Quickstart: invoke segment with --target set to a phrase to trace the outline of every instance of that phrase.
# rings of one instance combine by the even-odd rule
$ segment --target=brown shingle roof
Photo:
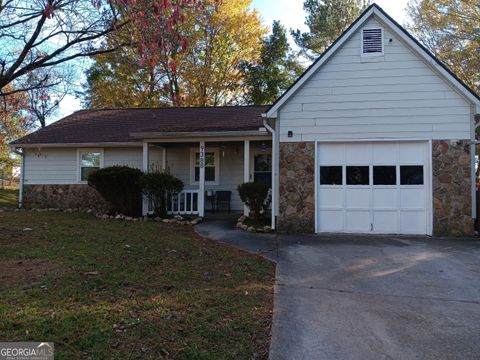
[[[140,140],[130,136],[131,133],[144,132],[183,132],[240,131],[258,130],[263,124],[261,114],[267,111],[268,106],[227,106],[223,107],[158,108],[82,110],[70,115],[48,126],[11,143],[12,145],[33,144],[88,143],[121,142],[134,142]]]

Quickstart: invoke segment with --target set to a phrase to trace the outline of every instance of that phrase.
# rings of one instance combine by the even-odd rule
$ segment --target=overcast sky
[[[304,24],[305,14],[303,10],[303,4],[304,0],[253,0],[252,6],[258,9],[265,23],[270,26],[273,20],[278,20],[288,29],[296,29],[307,30]],[[376,0],[375,2],[380,6],[391,16],[403,26],[407,18],[405,9],[409,0]],[[61,103],[56,119],[63,117],[81,108],[80,100],[68,95]]]

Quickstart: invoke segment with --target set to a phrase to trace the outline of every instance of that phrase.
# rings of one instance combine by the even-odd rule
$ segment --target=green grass
[[[17,207],[18,203],[18,189],[6,188],[4,189],[0,189],[0,208],[13,208]]]
[[[132,223],[113,220],[100,220],[86,214],[44,213],[22,211],[0,213],[0,316],[0,341],[53,341],[55,345],[55,359],[263,359],[267,357],[272,311],[274,272],[274,265],[263,259],[197,236],[190,227],[150,222]],[[33,231],[23,231],[26,226]]]

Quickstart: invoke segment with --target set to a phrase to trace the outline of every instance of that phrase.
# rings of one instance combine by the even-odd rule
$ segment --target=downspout
[[[21,163],[21,167],[20,171],[21,171],[20,175],[19,194],[18,204],[18,208],[23,208],[24,187],[24,178],[25,170],[24,172],[25,166],[25,155],[23,151],[19,151],[15,149],[14,148],[13,152],[21,156],[22,160]]]
[[[262,114],[264,127],[272,134],[272,192],[271,215],[271,227],[274,231],[276,226],[275,216],[277,199],[276,192],[276,180],[275,171],[276,167],[275,166],[276,162],[277,150],[276,133],[274,129],[269,125],[267,121],[266,114]]]

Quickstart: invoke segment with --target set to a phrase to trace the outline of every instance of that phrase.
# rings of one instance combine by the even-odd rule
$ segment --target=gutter
[[[23,151],[21,151],[14,149],[13,152],[22,157],[21,166],[21,171],[20,178],[19,191],[18,208],[23,208],[24,188],[25,170],[24,172],[25,166],[25,155]]]
[[[268,124],[266,114],[262,114],[264,127],[272,134],[272,192],[271,215],[271,227],[274,231],[276,227],[276,206],[277,202],[276,179],[276,164],[277,152],[278,152],[277,148],[276,133],[274,129]]]
[[[144,139],[159,138],[186,137],[199,137],[203,138],[208,137],[222,137],[245,136],[264,136],[266,133],[265,129],[258,128],[258,130],[236,131],[203,131],[181,132],[133,132],[129,135],[134,138],[140,138]]]
[[[271,135],[275,135],[275,130],[268,124],[266,114],[262,114],[263,122],[264,127],[270,132],[273,134]]]
[[[111,142],[77,143],[29,143],[9,144],[13,148],[88,148],[111,147],[142,147],[143,142]]]

